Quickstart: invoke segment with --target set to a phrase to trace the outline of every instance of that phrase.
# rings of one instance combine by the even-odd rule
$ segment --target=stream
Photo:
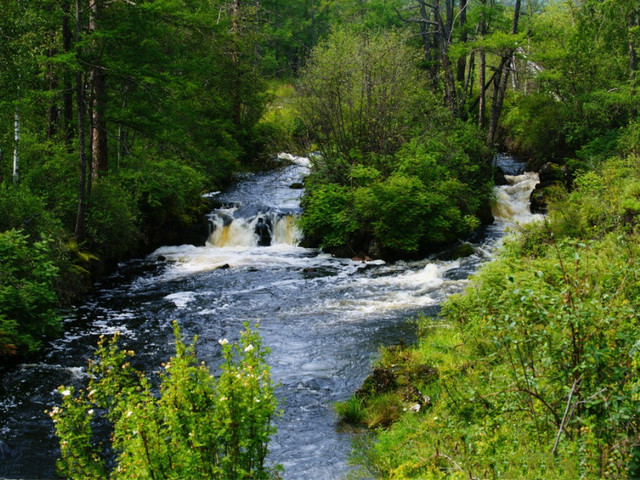
[[[206,245],[163,247],[146,258],[123,263],[115,274],[101,281],[85,304],[65,314],[65,336],[51,344],[37,361],[0,373],[0,478],[56,479],[55,466],[58,450],[52,422],[44,411],[61,402],[56,387],[65,384],[82,385],[86,380],[86,366],[100,335],[121,332],[121,347],[136,351],[136,366],[153,372],[173,354],[172,320],[177,320],[186,340],[198,334],[197,355],[214,369],[220,363],[220,339],[237,340],[244,322],[257,323],[265,346],[272,350],[268,360],[283,414],[277,422],[278,433],[270,445],[269,463],[283,464],[285,480],[342,479],[351,468],[348,463],[353,433],[339,429],[332,404],[347,399],[369,374],[380,347],[415,340],[415,324],[409,320],[421,313],[434,314],[447,296],[464,290],[468,276],[492,256],[509,224],[531,221],[527,198],[537,182],[537,175],[523,172],[523,166],[503,155],[496,158],[511,184],[496,188],[495,223],[485,228],[472,243],[474,255],[454,261],[431,259],[390,263],[379,261],[366,262],[335,258],[319,250],[299,247],[300,234],[294,222],[303,190],[289,188],[309,173],[309,159],[282,154],[282,168],[264,173],[244,176],[230,192],[211,194],[221,207],[209,215],[212,231]]]

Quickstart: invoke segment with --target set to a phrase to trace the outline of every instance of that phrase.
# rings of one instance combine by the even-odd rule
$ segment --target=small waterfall
[[[496,188],[496,195],[497,199],[492,212],[495,218],[496,222],[520,224],[526,224],[544,217],[539,214],[532,214],[530,210],[530,196],[534,188],[539,182],[538,174],[534,172],[526,172],[519,175],[505,175],[508,184]]]
[[[250,217],[234,217],[234,209],[222,209],[211,214],[209,218],[212,229],[207,242],[208,247],[246,247],[271,246],[284,244],[296,246],[302,238],[302,231],[297,227],[296,215],[274,211],[256,214]]]
[[[300,200],[303,193],[301,186],[310,170],[311,162],[308,158],[282,153],[277,158],[283,164],[279,169],[245,176],[230,191],[212,194],[222,207],[208,214],[211,230],[206,246],[220,248],[226,247],[243,248],[264,247],[282,245],[297,246],[302,238],[302,233],[297,224],[297,219],[301,213]]]

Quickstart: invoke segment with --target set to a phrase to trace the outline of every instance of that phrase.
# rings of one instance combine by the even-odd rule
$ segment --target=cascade
[[[503,186],[496,187],[496,201],[492,212],[497,222],[519,224],[524,224],[544,218],[539,214],[532,214],[530,210],[529,201],[530,196],[533,190],[539,181],[538,174],[534,172],[526,172],[518,175],[505,175],[508,184]]]
[[[207,245],[213,247],[246,247],[280,245],[278,244],[296,245],[301,241],[302,233],[296,223],[297,215],[284,213],[277,211],[262,212],[247,218],[234,218],[235,207],[230,209],[221,209],[209,215],[209,220],[211,227],[211,232],[207,241]]]
[[[289,165],[271,172],[267,172],[247,177],[230,192],[212,194],[221,206],[209,214],[210,234],[206,244],[210,247],[247,247],[285,245],[297,245],[301,239],[301,233],[296,224],[296,218],[301,214],[300,201],[303,189],[291,187],[300,185],[311,166],[309,159],[288,154],[282,153],[277,157]]]

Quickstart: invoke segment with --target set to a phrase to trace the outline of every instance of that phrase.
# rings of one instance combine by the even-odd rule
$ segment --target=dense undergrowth
[[[377,368],[355,397],[338,407],[344,418],[378,428],[375,441],[358,450],[362,468],[383,478],[506,478],[548,479],[637,478],[640,461],[639,369],[640,243],[640,157],[631,153],[624,158],[611,158],[577,177],[572,193],[558,192],[545,221],[528,227],[507,242],[498,257],[472,278],[465,292],[448,300],[439,319],[421,319],[421,339],[415,348],[397,348],[385,351]]]

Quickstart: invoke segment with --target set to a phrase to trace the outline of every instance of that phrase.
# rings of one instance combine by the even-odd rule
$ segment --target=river
[[[55,463],[58,453],[52,423],[44,411],[60,401],[56,388],[64,384],[82,384],[86,379],[85,367],[100,335],[121,332],[123,347],[136,351],[137,367],[154,372],[173,352],[171,321],[177,320],[186,339],[198,334],[197,356],[215,369],[220,362],[220,339],[236,340],[244,322],[259,323],[259,331],[271,353],[268,359],[284,414],[277,422],[278,432],[270,446],[269,462],[283,464],[285,480],[342,479],[351,467],[347,463],[353,434],[338,428],[332,404],[347,399],[365,379],[381,346],[415,340],[415,325],[409,320],[420,313],[436,313],[445,297],[464,289],[467,277],[490,258],[510,224],[529,221],[528,196],[537,181],[535,174],[522,174],[522,166],[506,156],[496,160],[509,175],[510,186],[497,187],[496,222],[482,231],[473,242],[474,255],[454,261],[429,259],[393,263],[352,261],[333,257],[319,250],[297,247],[300,235],[292,218],[300,212],[301,189],[289,188],[309,173],[309,159],[282,154],[283,167],[270,172],[244,176],[230,192],[212,194],[221,207],[210,215],[212,232],[205,246],[162,247],[147,258],[123,263],[115,274],[101,282],[86,303],[65,315],[65,336],[51,344],[39,360],[5,372],[0,379],[0,477],[38,479],[55,478]],[[255,228],[268,232],[261,247]]]

